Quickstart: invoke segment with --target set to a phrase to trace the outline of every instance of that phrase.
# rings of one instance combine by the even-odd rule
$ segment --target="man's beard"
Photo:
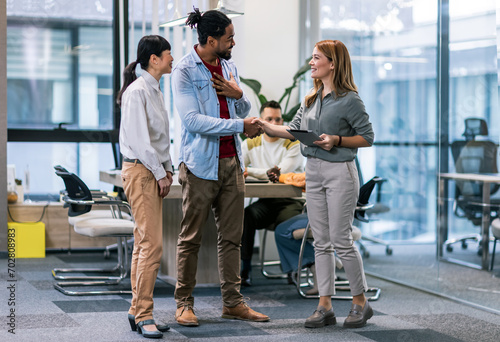
[[[231,54],[231,50],[228,50],[224,51],[224,53],[218,52],[217,51],[217,56],[220,58],[227,60],[231,59],[232,55]]]

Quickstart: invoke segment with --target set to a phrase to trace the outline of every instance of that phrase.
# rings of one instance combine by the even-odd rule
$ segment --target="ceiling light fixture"
[[[180,25],[185,25],[185,23],[188,17],[187,16],[181,17],[179,12],[178,11],[177,0],[176,2],[175,11],[172,19],[169,21],[159,25],[161,27],[172,27]],[[244,13],[243,12],[239,12],[228,9],[225,7],[222,0],[219,0],[217,7],[213,10],[217,10],[227,15],[229,19],[239,16],[244,15]]]

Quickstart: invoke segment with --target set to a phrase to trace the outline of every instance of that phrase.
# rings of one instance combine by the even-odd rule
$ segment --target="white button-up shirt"
[[[129,85],[122,97],[120,135],[119,133],[120,150],[124,157],[131,159],[139,159],[143,165],[154,174],[156,180],[164,178],[167,171],[173,172],[170,150],[169,123],[168,112],[165,107],[164,102],[163,95],[160,89],[159,82],[149,73],[144,70],[142,75]]]

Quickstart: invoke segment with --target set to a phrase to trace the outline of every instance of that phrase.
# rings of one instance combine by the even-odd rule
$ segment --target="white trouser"
[[[357,168],[354,161],[346,162],[330,162],[315,158],[308,157],[306,167],[306,188],[307,210],[309,221],[314,239],[315,258],[319,296],[330,296],[335,294],[335,261],[334,250],[342,261],[350,287],[352,296],[358,295],[368,290],[361,256],[353,241],[352,234],[352,225],[360,188]]]

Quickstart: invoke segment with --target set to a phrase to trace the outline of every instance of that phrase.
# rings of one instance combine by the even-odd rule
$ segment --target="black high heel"
[[[132,331],[137,331],[137,326],[135,322],[135,316],[131,314],[128,314],[128,318],[131,328]]]
[[[163,333],[158,330],[154,331],[148,331],[141,328],[145,325],[156,325],[154,320],[152,318],[151,320],[147,320],[139,322],[137,325],[137,330],[140,335],[141,333],[143,337],[150,338],[159,338],[163,337]]]
[[[128,314],[128,318],[130,326],[132,331],[137,331],[137,326],[135,322],[135,316],[131,314]],[[171,328],[166,324],[156,324],[157,329],[161,332],[165,332],[169,330]]]

